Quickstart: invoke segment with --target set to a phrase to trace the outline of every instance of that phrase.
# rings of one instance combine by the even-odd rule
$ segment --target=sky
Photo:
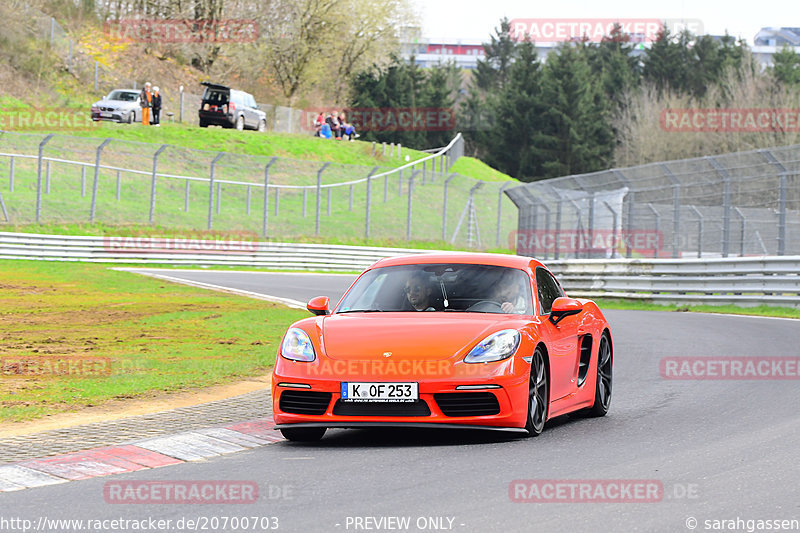
[[[681,19],[702,24],[703,34],[722,35],[726,31],[737,38],[741,37],[752,46],[754,37],[762,27],[800,27],[800,2],[793,0],[738,1],[734,0],[583,0],[539,2],[532,0],[411,0],[419,15],[423,25],[423,37],[432,39],[463,40],[486,40],[505,15],[510,19],[579,19],[610,18],[643,19]]]

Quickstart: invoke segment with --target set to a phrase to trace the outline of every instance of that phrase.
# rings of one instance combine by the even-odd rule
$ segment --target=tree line
[[[422,70],[413,62],[395,58],[389,67],[373,67],[355,75],[350,103],[354,107],[404,107],[412,105],[457,109],[458,121],[450,131],[372,131],[365,138],[421,148],[440,146],[458,130],[463,132],[468,142],[468,152],[500,170],[525,181],[589,172],[621,166],[800,142],[796,131],[760,132],[670,132],[659,125],[660,111],[672,108],[797,107],[800,84],[800,56],[788,48],[773,55],[774,67],[762,71],[745,42],[729,37],[696,36],[687,31],[673,35],[665,28],[648,48],[637,44],[617,26],[602,42],[575,41],[562,43],[543,60],[538,54],[534,42],[513,39],[509,21],[505,18],[483,46],[485,55],[469,73],[458,71],[451,62]]]

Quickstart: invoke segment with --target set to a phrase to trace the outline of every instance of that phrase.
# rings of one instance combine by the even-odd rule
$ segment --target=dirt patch
[[[148,414],[221,400],[270,387],[271,374],[250,378],[232,383],[202,388],[169,393],[153,392],[142,398],[114,400],[106,402],[96,406],[83,408],[73,412],[50,415],[33,421],[0,423],[0,438],[31,434],[49,430],[72,427],[89,423],[109,421],[137,415]]]

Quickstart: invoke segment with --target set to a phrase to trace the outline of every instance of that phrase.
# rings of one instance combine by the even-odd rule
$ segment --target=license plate
[[[347,401],[390,402],[412,402],[418,400],[419,396],[418,391],[418,383],[357,382],[341,382],[341,400]]]
[[[100,115],[100,117],[105,118],[110,118],[112,115],[112,113],[108,112],[101,112]]]

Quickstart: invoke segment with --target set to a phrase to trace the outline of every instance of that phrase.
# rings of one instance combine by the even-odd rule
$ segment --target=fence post
[[[85,197],[86,175],[86,165],[81,164],[81,198]]]
[[[185,183],[185,188],[184,209],[184,213],[188,212],[189,208],[190,185],[190,180],[186,178]]]
[[[250,216],[251,208],[251,187],[249,184],[246,188],[246,215]]]
[[[121,194],[121,171],[118,169],[116,172],[116,200],[120,202]]]
[[[607,209],[611,212],[612,216],[612,259],[617,256],[617,219],[617,214],[616,212],[607,201],[603,201],[603,202]]]
[[[611,171],[628,189],[629,202],[628,203],[628,212],[627,229],[629,236],[633,230],[634,218],[633,206],[635,202],[635,193],[629,180],[617,169],[612,169]],[[626,257],[629,258],[632,256],[632,250],[630,241],[630,237],[626,241]]]
[[[349,211],[352,212],[353,210],[353,203],[354,189],[354,185],[350,183],[349,190]]]
[[[0,192],[0,207],[2,210],[2,212],[6,222],[10,222],[10,221],[5,204],[3,198],[1,190]]]
[[[425,185],[426,183],[426,176],[427,172],[426,171],[426,167],[427,161],[423,160],[422,165],[422,184]]]
[[[693,210],[698,220],[698,240],[697,257],[701,259],[702,253],[702,247],[703,225],[703,217],[701,213],[697,209],[694,205],[688,206]]]
[[[317,173],[316,196],[316,205],[315,228],[315,235],[319,235],[320,231],[320,220],[321,198],[321,177],[323,172],[330,164],[330,162],[325,162],[322,166]]]
[[[442,241],[446,241],[447,212],[448,196],[448,187],[451,180],[457,176],[457,174],[453,173],[445,180],[444,187],[443,209],[442,230]]]
[[[741,222],[740,229],[740,251],[739,256],[744,257],[745,241],[746,219],[744,215],[738,207],[734,206],[732,209],[739,217]]]
[[[538,203],[545,211],[545,231],[549,232],[550,227],[551,215],[552,212],[550,207],[546,205],[546,203],[538,199]],[[547,254],[548,254],[546,246],[543,249],[545,258],[547,258]]]
[[[210,169],[209,192],[209,199],[207,223],[207,229],[211,231],[213,224],[214,193],[214,189],[215,167],[217,162],[225,155],[224,152],[220,152],[214,159],[211,164]]]
[[[280,189],[276,187],[275,192],[275,198],[274,215],[277,216],[279,215],[279,197]]]
[[[150,202],[149,223],[152,224],[154,220],[155,207],[156,201],[157,170],[157,162],[159,155],[169,146],[165,143],[156,151],[153,157],[153,162],[151,180],[151,195]]]
[[[496,246],[499,247],[500,246],[501,222],[502,200],[504,192],[507,187],[511,185],[511,182],[507,182],[500,187],[498,195],[497,225],[496,236]]]
[[[10,157],[10,173],[9,192],[14,192],[15,172],[15,161],[14,156]]]
[[[777,255],[785,255],[786,231],[786,213],[787,191],[787,176],[788,172],[785,166],[777,160],[769,150],[758,150],[768,161],[778,169],[780,173],[779,198],[778,226],[777,249]]]
[[[217,186],[216,205],[216,214],[218,215],[220,214],[221,204],[222,184],[219,182],[217,182]]]
[[[110,138],[106,138],[96,150],[96,156],[94,178],[93,185],[92,198],[90,210],[90,217],[89,222],[93,223],[95,218],[96,210],[97,195],[99,184],[99,173],[100,161],[102,150],[113,140]],[[37,221],[38,223],[38,216]]]
[[[411,240],[411,227],[412,219],[413,187],[413,183],[415,176],[421,171],[415,171],[409,178],[408,194],[407,207],[407,223],[406,240],[409,241]]]
[[[307,197],[308,189],[304,187],[303,190],[302,211],[302,217],[306,219],[307,213]]]
[[[49,159],[46,163],[46,180],[45,193],[49,195],[50,194],[51,186],[51,162]]]
[[[722,178],[724,183],[723,196],[723,218],[722,241],[722,257],[728,257],[729,253],[730,237],[730,215],[731,211],[730,190],[730,177],[726,169],[719,164],[713,156],[707,156],[706,158],[712,166]]]
[[[48,134],[39,145],[37,171],[37,184],[36,211],[36,224],[40,223],[42,187],[42,171],[43,151],[45,144],[49,142],[55,134]]]
[[[378,171],[379,167],[375,166],[371,170],[366,179],[366,200],[365,223],[365,238],[370,239],[371,206],[372,176]],[[352,193],[352,187],[351,190]]]
[[[184,102],[184,92],[182,84],[180,87],[179,106],[179,122],[181,123],[183,122]]]
[[[681,186],[680,182],[674,175],[669,168],[666,163],[662,163],[660,166],[673,185],[673,231],[672,254],[673,259],[679,257],[680,216],[680,198],[681,194],[680,190]]]
[[[647,206],[655,216],[655,233],[657,237],[660,227],[660,213],[655,209],[651,203],[646,203]],[[653,251],[653,256],[654,258],[658,257],[658,239],[656,239],[656,243],[654,244]]]
[[[331,216],[331,200],[332,188],[334,187],[326,187],[327,191],[327,212],[326,210],[327,215],[325,216]]]
[[[560,255],[560,246],[559,242],[560,238],[561,223],[562,217],[562,207],[563,199],[559,198],[557,205],[556,216],[555,240],[554,255],[554,259],[559,259]]]
[[[399,142],[397,145],[397,157],[400,158],[401,156],[401,150],[402,146]]]
[[[266,164],[264,172],[264,191],[263,216],[262,235],[266,238],[268,234],[268,203],[269,181],[269,170],[271,166],[277,159],[277,157],[273,157],[268,164]],[[277,201],[276,203],[276,215],[277,213]],[[276,191],[276,198],[277,196],[277,189]]]

